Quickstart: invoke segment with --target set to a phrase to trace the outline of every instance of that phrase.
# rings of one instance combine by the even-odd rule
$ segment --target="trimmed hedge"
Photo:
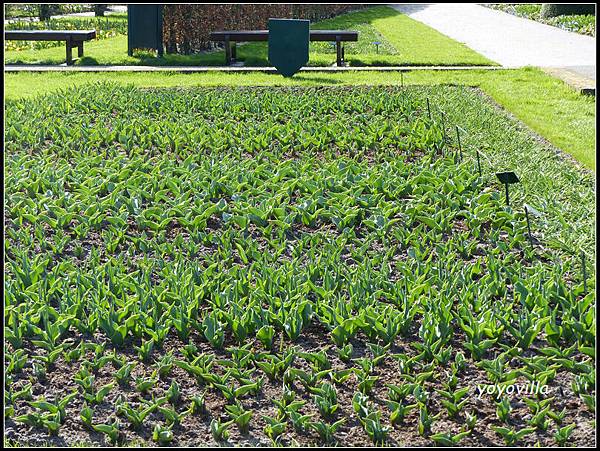
[[[348,4],[342,5],[336,4],[217,4],[176,4],[163,6],[163,37],[167,53],[179,53],[188,54],[211,48],[213,44],[208,40],[210,32],[220,30],[251,30],[267,28],[268,18],[300,18],[315,21],[332,17],[348,11],[365,7],[370,5]]]

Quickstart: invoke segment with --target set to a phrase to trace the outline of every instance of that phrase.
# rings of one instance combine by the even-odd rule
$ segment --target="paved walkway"
[[[595,87],[596,47],[595,38],[578,34],[474,4],[396,4],[394,8],[454,39],[465,44],[469,47],[501,65],[508,67],[536,66],[544,68],[565,68],[585,79],[592,80]]]

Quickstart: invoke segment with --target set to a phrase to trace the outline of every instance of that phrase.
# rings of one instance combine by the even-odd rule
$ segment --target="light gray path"
[[[109,5],[108,9],[105,13],[105,15],[109,15],[115,13],[127,13],[127,9],[126,5]],[[94,17],[95,15],[93,11],[91,12],[87,12],[67,14],[66,15],[52,16],[52,18],[78,17]]]
[[[595,80],[596,50],[595,38],[578,34],[474,4],[396,4],[391,6],[409,16],[466,45],[481,54],[506,67],[538,66],[543,67],[568,68],[586,78]]]

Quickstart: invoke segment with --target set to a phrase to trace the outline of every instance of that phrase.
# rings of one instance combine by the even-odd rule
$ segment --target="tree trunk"
[[[557,17],[555,16],[568,15],[591,14],[595,15],[595,4],[543,4],[541,11],[541,17],[544,18]]]
[[[104,16],[104,14],[107,10],[108,9],[108,5],[106,4],[95,4],[94,7],[94,12],[95,16]]]
[[[51,6],[53,5],[47,4],[39,4],[38,9],[38,16],[40,21],[45,21],[50,19],[51,17]]]

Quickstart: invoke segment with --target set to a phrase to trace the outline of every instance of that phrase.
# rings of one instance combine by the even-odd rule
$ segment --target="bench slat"
[[[210,33],[210,40],[215,41],[225,41],[228,37],[230,41],[242,41],[246,42],[255,41],[268,41],[268,30],[241,30],[239,31],[218,31]],[[336,41],[338,35],[341,41],[358,41],[358,32],[345,30],[310,30],[310,41]]]
[[[4,32],[5,40],[30,40],[51,41],[55,40],[60,41],[69,39],[73,41],[84,41],[94,39],[96,36],[96,30],[8,30]]]

